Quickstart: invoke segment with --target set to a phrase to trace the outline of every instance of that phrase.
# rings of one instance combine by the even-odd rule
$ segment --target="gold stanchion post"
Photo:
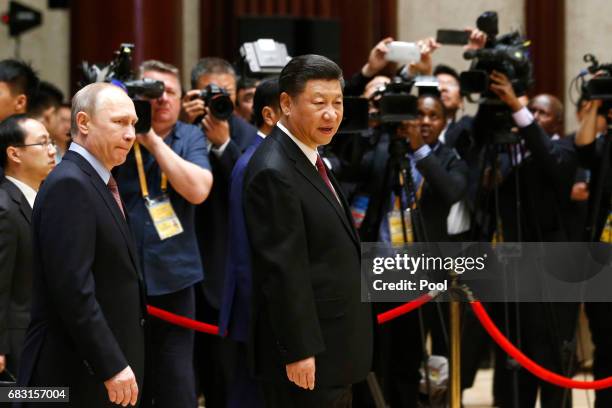
[[[450,304],[450,316],[451,334],[450,338],[451,346],[451,362],[450,367],[451,371],[450,382],[450,408],[461,408],[461,377],[460,373],[461,363],[460,358],[461,346],[460,311],[460,301],[455,298],[456,292],[453,290],[457,288],[457,279],[456,274],[452,273],[452,286]]]

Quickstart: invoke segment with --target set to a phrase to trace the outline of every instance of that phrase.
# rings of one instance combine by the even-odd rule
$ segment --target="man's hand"
[[[368,78],[372,78],[386,66],[388,62],[386,59],[386,55],[388,51],[387,44],[393,41],[393,37],[387,37],[375,45],[370,52],[367,63],[362,67],[362,75]]]
[[[587,201],[589,197],[589,191],[588,184],[585,182],[576,182],[572,187],[571,196],[571,200],[574,201]]]
[[[183,99],[182,104],[181,119],[185,122],[191,124],[195,121],[196,118],[205,114],[205,106],[204,101],[199,98],[195,98],[200,92],[198,89],[187,92]]]
[[[487,35],[482,31],[476,28],[468,27],[464,30],[470,33],[468,44],[464,46],[464,50],[474,50],[483,48],[485,46],[487,39]]]
[[[410,144],[411,149],[415,151],[422,147],[425,143],[420,131],[420,125],[419,120],[409,120],[403,121],[397,130],[397,135],[407,140]]]
[[[149,152],[155,156],[156,147],[161,143],[164,143],[161,137],[158,136],[152,128],[149,131],[149,132],[136,135],[136,141],[141,145],[145,147]]]
[[[309,358],[285,365],[288,379],[300,387],[306,389],[313,390],[315,386],[315,357],[309,357]]]
[[[0,373],[4,371],[6,367],[6,356],[4,355],[0,355]]]
[[[511,83],[505,75],[497,71],[493,71],[490,76],[491,83],[490,86],[491,91],[495,93],[513,112],[517,112],[524,107],[523,105],[517,97],[514,91]]]
[[[229,124],[228,121],[220,120],[214,118],[209,112],[204,118],[201,123],[204,130],[209,141],[216,147],[220,147],[229,140],[230,136]]]
[[[440,44],[436,42],[434,38],[430,37],[417,41],[417,45],[419,48],[421,56],[419,61],[415,63],[411,63],[409,67],[410,73],[414,75],[430,75],[433,69],[432,56],[433,52],[440,47]]]
[[[580,108],[581,118],[575,139],[575,145],[580,146],[589,145],[595,141],[597,133],[597,119],[598,111],[602,105],[602,100],[591,100],[584,103],[584,105]]]
[[[128,366],[110,379],[104,382],[104,384],[108,392],[109,400],[113,403],[124,406],[130,405],[135,406],[138,398],[138,386],[136,382],[136,378],[131,368]]]

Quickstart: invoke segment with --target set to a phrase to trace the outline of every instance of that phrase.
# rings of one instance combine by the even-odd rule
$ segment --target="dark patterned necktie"
[[[339,202],[339,199],[328,177],[326,170],[325,165],[319,155],[317,155],[316,164],[316,165],[318,172],[329,189]]]
[[[122,214],[125,219],[125,214],[123,208],[120,197],[117,184],[115,180],[112,175],[110,177],[107,185],[112,195]]]

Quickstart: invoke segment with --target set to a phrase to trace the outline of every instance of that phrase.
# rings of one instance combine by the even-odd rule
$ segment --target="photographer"
[[[609,170],[602,176],[601,169],[605,139],[604,117],[601,113],[606,113],[610,118],[610,112],[601,112],[602,100],[583,100],[582,118],[575,140],[576,149],[582,165],[591,171],[591,179],[590,186],[594,186],[589,190],[588,201],[587,220],[592,220],[593,211],[598,211],[594,231],[590,221],[588,221],[586,239],[599,241],[601,234],[610,211],[612,195],[612,184]],[[608,378],[612,373],[612,326],[610,318],[612,311],[612,304],[603,302],[585,302],[584,306],[588,319],[594,348],[593,375],[595,379]],[[600,408],[612,406],[612,389],[596,390],[595,408]],[[604,178],[603,189],[600,202],[596,204],[593,190],[597,187],[602,177]]]
[[[179,121],[181,87],[178,69],[163,62],[151,60],[143,62],[140,67],[141,77],[161,81],[164,85],[164,94],[151,102],[152,127],[148,133],[137,135],[137,140],[125,163],[117,169],[115,177],[129,216],[132,231],[135,238],[147,286],[148,304],[191,318],[195,318],[194,286],[203,279],[202,266],[195,233],[194,222],[195,207],[206,199],[211,189],[212,177],[203,135],[199,128]],[[194,332],[156,319],[150,323],[152,365],[151,372],[143,399],[144,406],[149,406],[153,400],[160,406],[191,407],[196,405],[193,359]],[[172,215],[167,218],[160,217],[161,213]]]
[[[253,99],[258,81],[254,79],[246,77],[241,77],[237,84],[235,107],[235,113],[242,117],[246,122],[252,123],[253,109]]]
[[[575,156],[572,148],[550,138],[515,94],[512,84],[504,74],[494,71],[490,75],[490,89],[511,111],[521,141],[514,145],[515,150],[512,154],[513,167],[499,186],[499,200],[497,204],[501,217],[502,231],[496,231],[504,242],[553,242],[568,241],[561,209],[569,200],[576,164]],[[573,353],[572,343],[577,313],[576,304],[544,303],[520,303],[517,308],[512,307],[505,316],[508,322],[520,321],[520,325],[512,330],[511,342],[521,339],[517,344],[540,364],[558,373],[568,375],[571,364],[568,360]],[[534,407],[539,390],[542,407],[571,407],[571,393],[542,381],[508,360],[507,356],[498,349],[494,382],[494,395],[500,407]],[[517,213],[517,199],[522,203]]]
[[[387,168],[390,164],[389,145],[396,136],[408,143],[408,152],[404,159],[410,164],[417,201],[416,207],[423,217],[414,217],[415,241],[441,242],[450,240],[446,222],[451,206],[464,196],[467,186],[467,166],[451,149],[439,142],[438,138],[446,123],[446,114],[443,104],[437,96],[425,95],[418,99],[418,120],[405,121],[398,127],[397,136],[383,133],[373,152],[364,156],[364,169],[368,169],[363,176],[362,186],[358,189],[362,202],[367,202],[359,232],[362,241],[377,242],[392,242],[389,219],[394,208],[401,202],[404,209],[409,204],[406,197],[396,197],[392,190],[392,176]],[[419,368],[423,359],[418,314],[413,313],[398,318],[383,327],[377,326],[379,332],[377,349],[379,365],[377,371],[382,374],[387,402],[391,406],[416,406],[420,379]],[[438,316],[426,307],[427,325],[437,332]]]
[[[196,209],[195,225],[204,271],[204,279],[201,290],[196,295],[198,319],[216,324],[218,319],[225,274],[225,267],[227,256],[230,177],[237,160],[257,136],[257,129],[233,112],[225,121],[215,117],[210,106],[206,106],[205,101],[198,97],[207,86],[215,85],[225,90],[231,100],[231,108],[235,107],[236,95],[236,76],[233,67],[226,61],[220,58],[208,57],[200,60],[191,71],[191,89],[183,99],[183,112],[190,123],[204,115],[199,122],[207,138],[214,183],[209,198]],[[195,353],[197,373],[200,377],[199,382],[208,405],[212,407],[225,407],[226,396],[228,365],[233,357],[233,352],[226,340],[203,334],[196,334],[196,348]]]

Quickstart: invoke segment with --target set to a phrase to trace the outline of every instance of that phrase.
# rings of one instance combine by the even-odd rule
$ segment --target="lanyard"
[[[134,150],[137,167],[139,179],[140,186],[143,198],[148,199],[149,195],[143,164],[142,154],[139,143],[135,141],[134,146]],[[166,193],[167,189],[167,178],[166,174],[162,170],[161,175],[161,185],[160,185],[162,193]]]

